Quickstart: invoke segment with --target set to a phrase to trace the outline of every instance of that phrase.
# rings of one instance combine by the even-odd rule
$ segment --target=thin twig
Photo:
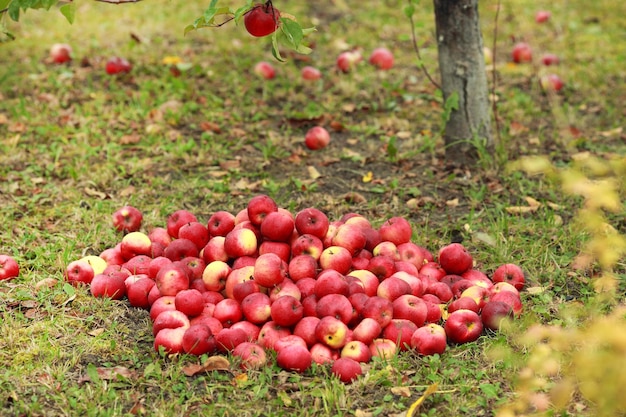
[[[437,89],[441,89],[440,85],[432,78],[425,66],[422,59],[416,37],[415,24],[412,15],[408,17],[411,24],[412,42],[414,50],[419,60],[419,66],[420,68],[428,79]]]
[[[106,3],[119,5],[120,4],[129,3],[133,3],[141,1],[142,0],[96,0],[94,1]]]
[[[498,27],[498,21],[501,4],[501,0],[498,0],[496,12],[494,20],[493,46],[492,49],[492,111],[495,119],[496,135],[498,143],[501,143],[500,123],[499,122],[496,94],[497,79],[496,72],[496,50]]]

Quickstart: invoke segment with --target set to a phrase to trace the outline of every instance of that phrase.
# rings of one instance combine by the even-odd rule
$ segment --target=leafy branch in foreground
[[[582,152],[575,156],[572,166],[567,168],[556,168],[545,158],[525,158],[514,164],[515,168],[534,174],[542,174],[560,184],[566,193],[582,197],[583,205],[575,216],[575,225],[588,235],[589,239],[571,265],[573,270],[570,279],[578,279],[583,286],[587,278],[578,272],[587,271],[596,294],[584,303],[575,300],[559,306],[553,320],[546,324],[533,324],[521,334],[512,336],[514,344],[523,355],[508,347],[500,347],[491,353],[498,359],[519,359],[520,368],[516,384],[516,400],[498,411],[497,417],[512,417],[524,415],[548,415],[553,412],[583,412],[598,416],[622,415],[626,410],[626,398],[622,393],[626,380],[626,374],[616,365],[622,363],[626,349],[626,306],[623,299],[624,277],[624,258],[626,254],[626,237],[610,225],[609,212],[620,217],[624,214],[624,195],[626,191],[626,157],[617,157],[604,161]]]

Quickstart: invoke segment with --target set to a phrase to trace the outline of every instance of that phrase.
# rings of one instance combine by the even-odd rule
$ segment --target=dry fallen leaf
[[[321,175],[317,169],[313,166],[307,166],[307,170],[309,177],[310,178],[314,180],[315,180],[322,176]]]
[[[535,212],[538,208],[538,206],[513,206],[511,207],[506,207],[505,210],[510,214],[522,214],[526,213]]]
[[[136,374],[136,372],[122,366],[117,366],[112,368],[100,367],[96,368],[97,376],[102,380],[112,380],[116,379],[121,376],[121,377],[129,379],[134,377]],[[87,372],[79,379],[78,383],[91,382],[91,378]]]
[[[141,140],[141,136],[137,134],[131,134],[129,135],[123,135],[119,140],[119,144],[124,145],[137,144]]]
[[[202,373],[213,371],[230,371],[230,363],[226,357],[217,355],[209,357],[203,364],[190,364],[184,367],[183,371],[185,375],[190,377]]]
[[[363,174],[362,181],[365,183],[371,182],[373,178],[373,173],[370,171],[368,171],[364,176]]]
[[[103,328],[98,328],[93,330],[89,332],[88,331],[88,335],[95,337],[100,335],[100,334],[104,333],[105,329]]]
[[[396,386],[398,387],[393,387],[391,388],[391,392],[395,395],[401,396],[404,397],[410,397],[411,395],[410,389],[408,387],[400,386]]]
[[[446,201],[446,205],[450,207],[455,207],[459,205],[459,200],[460,199],[456,198],[454,199],[453,199]]]
[[[84,190],[85,194],[86,194],[91,197],[95,197],[103,200],[111,197],[106,193],[95,189],[91,187],[85,187]]]
[[[421,397],[412,404],[407,411],[406,417],[412,417],[420,406],[428,396],[437,391],[438,384],[436,383],[429,386]]]

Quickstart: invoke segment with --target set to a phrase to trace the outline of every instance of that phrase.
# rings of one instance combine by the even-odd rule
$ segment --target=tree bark
[[[445,102],[449,105],[458,97],[458,106],[451,110],[445,126],[444,137],[446,149],[446,159],[452,163],[465,166],[473,166],[478,163],[482,148],[493,154],[493,138],[491,132],[490,109],[487,79],[485,67],[482,36],[479,25],[478,0],[434,0],[439,63],[441,78],[441,86]]]

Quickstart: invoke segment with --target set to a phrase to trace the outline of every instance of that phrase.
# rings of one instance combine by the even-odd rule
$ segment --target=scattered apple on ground
[[[266,61],[262,61],[257,63],[254,67],[254,73],[263,78],[267,80],[274,79],[276,75],[276,71],[273,65]]]
[[[70,45],[62,43],[56,43],[51,46],[49,55],[52,62],[58,64],[63,64],[72,61],[71,53],[72,55],[72,49]]]
[[[18,277],[19,273],[19,266],[16,260],[10,255],[0,254],[0,281],[12,279]]]
[[[498,266],[490,276],[478,269],[470,252],[460,243],[445,245],[435,254],[411,241],[413,231],[409,220],[397,216],[389,218],[377,227],[358,213],[349,213],[333,221],[321,210],[310,206],[292,214],[266,195],[257,195],[239,212],[216,211],[205,223],[187,210],[177,210],[168,217],[164,226],[152,228],[147,234],[139,231],[141,216],[140,210],[124,207],[115,213],[113,222],[115,229],[126,232],[118,244],[102,251],[100,256],[86,256],[67,264],[64,278],[74,285],[88,285],[93,296],[119,300],[126,296],[131,306],[148,310],[153,324],[154,349],[170,354],[185,353],[195,355],[230,353],[239,358],[239,366],[244,370],[264,366],[268,361],[267,348],[276,351],[276,363],[283,369],[305,373],[313,363],[331,367],[331,373],[347,384],[363,373],[362,364],[377,359],[389,359],[403,350],[422,355],[443,354],[449,345],[472,342],[487,332],[498,331],[504,319],[515,320],[524,309],[520,294],[527,282],[523,270],[517,265],[509,263]],[[17,263],[8,255],[0,255],[0,279],[8,279],[18,275]]]
[[[313,150],[317,150],[325,148],[330,142],[330,135],[328,131],[323,127],[319,126],[314,126],[307,131],[305,137],[305,144],[308,149]]]
[[[369,58],[369,63],[375,66],[379,69],[384,70],[388,70],[392,68],[394,64],[394,57],[391,51],[384,47],[380,47],[373,50]]]
[[[132,69],[132,65],[125,58],[117,57],[111,57],[106,63],[105,69],[108,75],[113,75],[125,73],[129,73]]]
[[[512,50],[512,58],[513,62],[518,63],[524,63],[532,61],[532,50],[529,44],[525,42],[520,42],[515,44]]]

